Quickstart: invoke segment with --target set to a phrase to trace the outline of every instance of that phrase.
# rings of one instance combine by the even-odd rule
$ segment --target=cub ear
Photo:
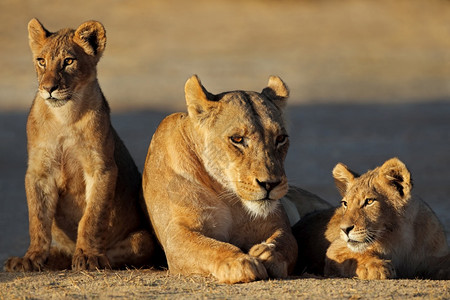
[[[192,75],[187,81],[185,85],[185,97],[189,116],[199,118],[215,106],[216,102],[214,99],[214,95],[208,92],[202,85],[200,80],[197,75]]]
[[[388,198],[395,202],[393,203],[398,206],[402,206],[407,203],[411,195],[411,191],[413,186],[411,175],[405,164],[397,158],[393,158],[388,160],[380,167],[379,174],[381,181],[386,185],[386,190],[392,193],[392,195],[388,195]]]
[[[354,180],[355,178],[360,176],[358,174],[352,171],[345,165],[341,163],[338,163],[334,168],[332,172],[334,178],[335,184],[338,190],[342,197],[345,197],[347,191],[349,186]]]
[[[106,33],[105,29],[101,23],[96,21],[87,21],[79,26],[76,30],[74,36],[74,42],[80,46],[87,54],[95,57],[98,62],[106,46]]]
[[[280,109],[284,109],[286,105],[288,97],[289,97],[289,90],[285,83],[277,76],[270,76],[268,84],[268,86],[262,90],[262,94],[266,96],[268,98]]]
[[[32,52],[36,52],[40,51],[41,48],[47,38],[51,33],[46,29],[44,27],[36,18],[34,18],[28,22],[28,30],[29,44],[32,51]]]

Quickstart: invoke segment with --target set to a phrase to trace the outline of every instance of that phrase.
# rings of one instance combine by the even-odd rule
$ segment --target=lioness
[[[445,234],[442,225],[428,205],[418,198],[411,196],[412,182],[410,173],[405,165],[397,158],[392,158],[382,165],[360,176],[339,162],[333,170],[333,175],[338,189],[343,197],[342,206],[334,210],[326,210],[303,219],[293,230],[298,240],[304,242],[304,248],[299,250],[300,255],[298,264],[312,272],[320,270],[320,266],[324,267],[323,271],[326,276],[356,277],[364,279],[409,278],[420,277],[424,278],[445,279],[450,278],[450,257]]]
[[[272,277],[286,277],[295,264],[297,247],[284,211],[278,200],[287,193],[288,185],[283,164],[289,145],[289,141],[282,114],[289,93],[287,88],[280,78],[271,76],[267,87],[261,93],[240,91],[227,92],[216,95],[210,93],[202,86],[198,77],[194,75],[186,82],[185,91],[188,113],[174,113],[162,121],[151,140],[143,174],[144,195],[154,229],[166,253],[169,270],[173,273],[214,275],[221,283],[247,282]]]
[[[28,165],[25,182],[29,214],[30,247],[23,258],[10,257],[4,266],[7,271],[35,271],[53,267],[68,268],[72,262],[72,269],[78,270],[148,264],[154,246],[150,227],[146,219],[146,211],[142,210],[143,202],[141,188],[141,178],[132,158],[110,123],[109,108],[97,81],[96,66],[105,48],[106,42],[105,28],[98,21],[85,22],[75,30],[65,28],[53,34],[45,29],[37,19],[33,19],[28,23],[29,41],[38,78],[39,88],[29,113],[27,125],[28,151]]]

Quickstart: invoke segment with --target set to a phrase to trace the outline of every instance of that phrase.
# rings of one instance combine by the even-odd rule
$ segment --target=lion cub
[[[230,283],[245,282],[272,277],[286,277],[294,265],[297,254],[297,245],[291,231],[288,219],[279,201],[289,189],[284,169],[284,161],[289,145],[289,141],[283,118],[282,110],[287,100],[288,90],[280,78],[273,76],[261,93],[241,91],[236,91],[213,95],[204,88],[196,76],[192,76],[185,85],[185,91],[188,113],[175,113],[164,119],[154,134],[149,149],[143,174],[144,195],[155,232],[165,251],[170,271],[175,273],[212,275],[222,282]]]
[[[28,149],[28,167],[25,179],[25,184],[29,214],[30,247],[23,258],[10,257],[4,266],[7,271],[35,271],[54,267],[61,268],[71,267],[78,270],[148,264],[154,246],[150,228],[142,209],[141,178],[132,158],[110,123],[109,108],[97,81],[96,66],[105,48],[106,40],[104,27],[97,21],[85,22],[75,30],[65,28],[53,34],[45,29],[36,18],[28,23],[29,41],[38,78],[39,88],[29,113],[27,125]]]
[[[428,205],[418,198],[411,196],[412,182],[410,173],[404,164],[397,158],[392,158],[379,167],[360,176],[340,163],[332,171],[338,189],[343,197],[342,206],[334,210],[322,211],[304,219],[293,228],[299,243],[311,248],[310,250],[300,249],[299,261],[297,265],[302,265],[308,271],[318,271],[323,264],[325,276],[357,277],[364,279],[408,278],[420,277],[425,278],[450,279],[450,257],[445,234],[442,225]]]

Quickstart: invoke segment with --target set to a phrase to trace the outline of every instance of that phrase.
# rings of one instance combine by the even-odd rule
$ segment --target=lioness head
[[[41,98],[45,99],[47,104],[53,107],[61,107],[71,100],[76,101],[83,92],[83,89],[91,82],[96,82],[96,65],[105,49],[106,41],[105,29],[99,22],[93,21],[89,21],[82,24],[76,30],[68,29],[63,29],[55,33],[48,32],[37,19],[33,19],[28,23],[29,41],[33,56],[39,84],[38,92]]]
[[[388,242],[383,240],[388,234],[396,230],[398,220],[411,197],[412,182],[410,173],[404,164],[398,158],[392,158],[379,167],[364,174],[359,176],[341,163],[337,164],[333,170],[333,176],[338,189],[343,197],[342,202],[341,200],[343,215],[340,226],[340,234],[342,239],[347,242],[347,246],[354,252],[362,252],[368,248],[371,244],[377,242],[379,243]]]
[[[285,195],[288,189],[288,184],[284,169],[284,160],[288,151],[289,141],[282,114],[282,109],[285,105],[289,94],[288,88],[279,77],[271,76],[268,85],[261,93],[242,91],[235,91],[214,95],[208,92],[201,84],[197,76],[192,76],[185,85],[185,92],[188,110],[188,114],[194,125],[195,138],[198,142],[199,156],[208,173],[227,190],[239,197],[247,209],[255,216],[267,216],[278,204],[278,200]]]

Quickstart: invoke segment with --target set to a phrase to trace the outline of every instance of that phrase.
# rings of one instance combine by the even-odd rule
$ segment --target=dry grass
[[[450,285],[448,281],[410,280],[366,281],[351,279],[326,279],[308,276],[291,278],[284,280],[272,280],[233,285],[220,284],[212,279],[199,276],[188,276],[170,275],[165,271],[143,270],[129,270],[125,271],[69,272],[70,271],[20,274],[0,273],[0,299],[112,299],[177,298],[202,299],[206,298],[217,299],[241,298],[250,299],[280,299],[284,298],[307,299],[362,299],[366,298],[377,299],[397,298],[406,299],[418,298],[443,299],[450,297]]]

